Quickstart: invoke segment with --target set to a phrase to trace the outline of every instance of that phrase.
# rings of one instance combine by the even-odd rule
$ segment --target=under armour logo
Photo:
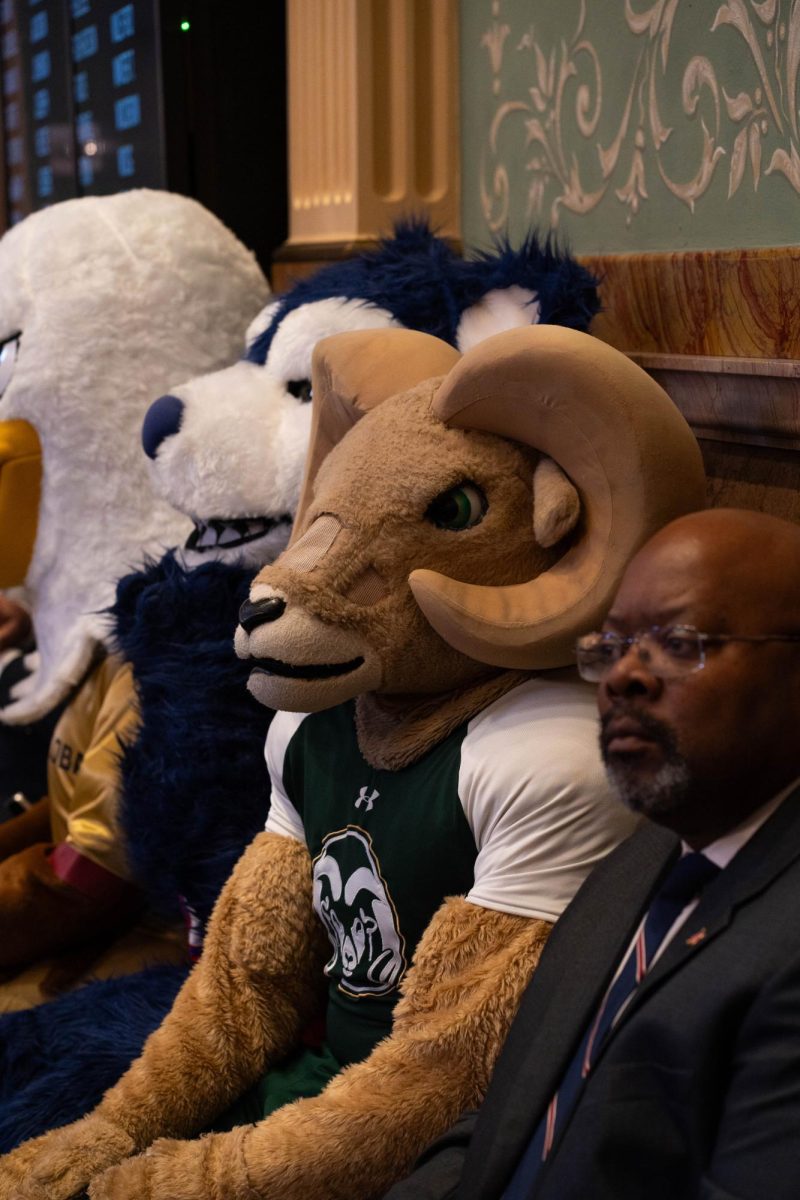
[[[374,802],[379,796],[378,790],[373,790],[371,794],[367,796],[367,785],[361,787],[358,797],[355,801],[355,807],[360,809],[363,804],[367,812],[371,811],[374,806]]]

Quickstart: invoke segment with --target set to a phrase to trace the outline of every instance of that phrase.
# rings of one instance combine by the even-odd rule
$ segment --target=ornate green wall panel
[[[507,229],[516,238],[532,224],[558,229],[577,252],[593,253],[772,246],[800,243],[800,0],[461,0],[464,238],[469,244],[485,244],[494,232]]]

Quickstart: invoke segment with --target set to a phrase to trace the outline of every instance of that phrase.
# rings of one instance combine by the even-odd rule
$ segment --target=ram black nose
[[[248,634],[261,625],[278,619],[286,609],[286,601],[279,597],[271,597],[266,599],[254,602],[247,600],[241,606],[239,612],[239,621],[241,626]]]
[[[148,409],[144,419],[141,436],[143,448],[148,457],[154,460],[161,444],[169,437],[177,433],[181,425],[184,408],[183,402],[176,396],[167,394],[154,401]]]

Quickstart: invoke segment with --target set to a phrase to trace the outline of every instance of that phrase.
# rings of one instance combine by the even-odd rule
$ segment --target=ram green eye
[[[488,509],[488,503],[484,494],[478,486],[472,483],[464,482],[443,492],[432,501],[426,512],[426,518],[439,528],[454,531],[461,531],[477,525],[484,517]]]

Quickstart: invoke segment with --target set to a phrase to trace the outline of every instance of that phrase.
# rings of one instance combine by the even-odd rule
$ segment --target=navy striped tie
[[[682,911],[719,872],[720,868],[700,853],[688,853],[675,862],[652,899],[647,913],[628,952],[597,1013],[586,1030],[543,1117],[540,1122],[501,1200],[528,1200],[541,1167],[550,1153],[558,1135],[562,1132],[602,1046],[651,964],[662,942]]]

